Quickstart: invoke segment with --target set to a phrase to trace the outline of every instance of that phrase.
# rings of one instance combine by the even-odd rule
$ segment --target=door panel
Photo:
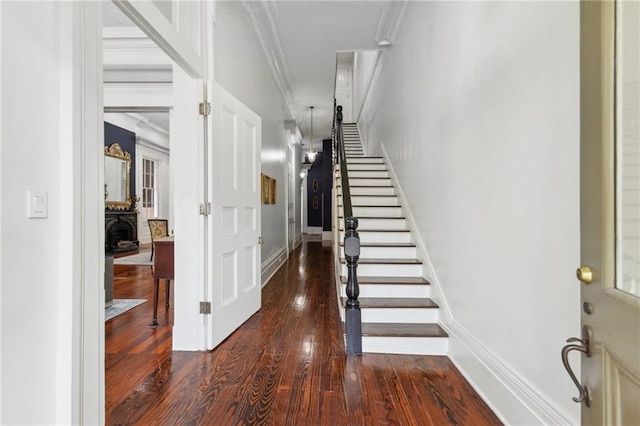
[[[212,234],[212,271],[210,284],[212,297],[212,347],[216,346],[259,309],[261,302],[260,259],[258,243],[260,228],[260,197],[258,181],[260,175],[261,119],[254,113],[222,88],[216,85],[214,89],[212,106],[213,124],[212,170],[211,175],[213,229]]]
[[[584,1],[581,5],[581,264],[591,269],[592,279],[585,274],[581,285],[582,313],[582,324],[592,330],[592,355],[582,355],[582,383],[590,388],[590,407],[585,401],[582,406],[582,424],[640,424],[640,300],[628,291],[630,279],[634,274],[634,253],[638,251],[636,200],[640,200],[640,189],[635,158],[640,148],[637,138],[627,138],[620,126],[626,104],[622,95],[625,86],[620,78],[625,64],[618,62],[624,58],[638,61],[638,48],[627,50],[630,46],[621,44],[621,28],[616,29],[616,20],[620,25],[620,3]],[[640,122],[636,107],[635,124]],[[637,26],[640,14],[634,17]]]

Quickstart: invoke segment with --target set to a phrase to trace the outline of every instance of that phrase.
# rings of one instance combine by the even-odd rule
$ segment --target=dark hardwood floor
[[[159,310],[159,326],[154,329],[148,327],[152,317],[152,271],[149,267],[115,265],[115,298],[147,298],[148,302],[106,323],[106,424],[177,425],[230,425],[245,424],[294,425],[369,425],[388,424],[411,425],[495,425],[501,423],[446,357],[369,354],[346,358],[333,278],[331,249],[318,242],[304,242],[263,289],[262,308],[216,349],[209,352],[171,352],[171,329],[173,311]],[[161,282],[159,306],[163,308],[164,290]]]

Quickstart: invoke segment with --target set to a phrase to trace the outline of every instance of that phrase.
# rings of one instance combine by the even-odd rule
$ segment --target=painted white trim
[[[387,46],[393,43],[398,33],[408,4],[408,0],[403,0],[399,1],[390,2],[388,7],[383,12],[380,18],[377,29],[376,34],[374,38],[377,44],[381,46]]]
[[[572,423],[569,416],[565,415],[547,401],[540,391],[526,381],[479,342],[472,334],[456,321],[452,320],[446,330],[450,334],[449,350],[449,357],[476,391],[505,424],[550,425],[566,425]]]
[[[262,263],[261,267],[261,271],[262,287],[264,288],[268,282],[282,265],[287,261],[287,248],[286,243],[284,246],[277,250],[267,259]]]
[[[134,111],[143,112],[154,112],[167,110],[173,108],[173,90],[172,83],[104,83],[104,107],[106,112],[130,112]]]
[[[69,157],[70,165],[74,178],[70,182],[73,214],[72,236],[61,252],[72,252],[70,268],[65,272],[65,278],[73,282],[72,342],[73,354],[71,407],[59,406],[58,422],[65,423],[68,416],[74,424],[103,424],[105,419],[104,316],[104,199],[99,194],[104,187],[104,152],[101,143],[95,142],[104,140],[102,104],[102,51],[101,47],[102,9],[100,3],[76,2],[70,22],[60,22],[62,40],[71,36],[69,57],[65,59],[73,63],[72,72],[63,84],[72,89],[62,91],[73,94],[71,98],[62,97],[61,111],[72,111],[69,115],[65,114],[60,118],[68,121],[61,124],[60,140],[66,140],[72,134]],[[61,28],[72,28],[71,34]]]
[[[388,154],[383,143],[378,148],[385,162],[408,224],[408,228],[412,230],[412,238],[417,247],[417,258],[423,262],[425,276],[431,283],[430,296],[440,307],[439,325],[449,333],[449,357],[454,363],[476,391],[505,424],[559,424],[571,424],[570,417],[564,414],[551,404],[534,386],[523,380],[508,366],[485,347],[469,332],[455,320],[444,295],[438,278],[414,219],[409,204],[399,183]]]
[[[323,231],[322,234],[322,240],[324,240],[328,241],[332,240],[332,236],[333,232],[331,231]]]
[[[284,99],[285,112],[288,117],[294,118],[291,107],[297,105],[294,99],[291,80],[283,51],[274,22],[270,7],[265,7],[261,4],[246,0],[242,1],[249,16],[272,74]],[[257,7],[263,8],[257,12]]]
[[[2,116],[2,94],[0,90],[0,165],[2,165]],[[3,284],[2,275],[2,262],[3,258],[2,253],[2,246],[0,243],[0,306],[2,306],[2,290]],[[2,315],[0,315],[0,366],[4,365],[2,361],[2,356],[3,352],[2,347]],[[1,384],[3,383],[2,376],[2,368],[0,368],[0,419],[4,418],[2,417],[2,388]],[[2,198],[0,195],[0,229],[2,226],[2,211],[3,213],[2,204]],[[0,54],[0,81],[4,81],[2,79],[2,54]],[[2,7],[0,4],[0,22],[2,22]],[[0,30],[0,46],[2,46],[2,33]],[[2,188],[2,175],[0,172],[0,188]]]
[[[151,0],[121,0],[113,3],[137,26],[152,40],[181,68],[192,78],[205,78],[204,61],[202,57],[189,45],[187,41],[165,17],[156,7]]]
[[[298,233],[294,239],[293,248],[292,250],[294,250],[303,242],[302,233]]]

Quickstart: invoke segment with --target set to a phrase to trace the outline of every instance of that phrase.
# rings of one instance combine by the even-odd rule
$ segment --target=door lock
[[[258,244],[262,245],[264,242],[264,241],[261,236],[260,238],[259,236],[258,240]]]
[[[592,282],[593,278],[593,273],[589,266],[582,266],[576,270],[576,275],[578,279],[579,280],[585,284],[588,284]]]

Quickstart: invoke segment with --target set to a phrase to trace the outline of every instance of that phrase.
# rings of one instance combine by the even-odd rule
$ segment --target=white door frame
[[[72,343],[74,357],[72,394],[71,399],[73,424],[105,424],[104,329],[104,202],[101,189],[104,181],[102,143],[95,142],[103,140],[102,51],[102,7],[100,2],[74,2],[72,26],[74,34],[73,55],[78,58],[72,71],[77,82],[78,95],[74,97],[72,110],[78,155],[71,158],[73,173],[79,176],[73,189],[73,211],[78,220],[74,221],[76,242],[73,246],[73,268],[72,273],[74,285],[74,325]],[[202,79],[206,77],[203,57],[192,48],[187,41],[164,17],[150,0],[119,0],[113,2],[176,63],[193,79]],[[188,320],[184,329],[195,328],[196,333],[188,333],[190,340],[185,346],[192,350],[201,349],[204,333],[197,324],[199,317],[195,326]],[[186,306],[194,307],[194,300],[186,300],[179,304],[178,293],[183,291],[176,286],[175,318],[178,323],[179,312]],[[194,274],[199,285],[194,298],[197,303],[200,291],[204,286],[204,277],[196,270]],[[176,251],[180,251],[180,244],[187,245],[190,235],[186,232],[176,239]],[[186,208],[195,208],[202,195],[198,193]],[[186,283],[190,280],[178,275],[180,269],[176,266],[176,278]],[[174,7],[189,7],[193,4],[175,2]],[[202,146],[202,131],[194,143]],[[203,13],[198,15],[201,24],[205,22]],[[182,333],[175,326],[174,337]],[[198,5],[199,12],[206,10]],[[193,98],[193,108],[198,104]],[[198,244],[201,249],[205,244]]]

